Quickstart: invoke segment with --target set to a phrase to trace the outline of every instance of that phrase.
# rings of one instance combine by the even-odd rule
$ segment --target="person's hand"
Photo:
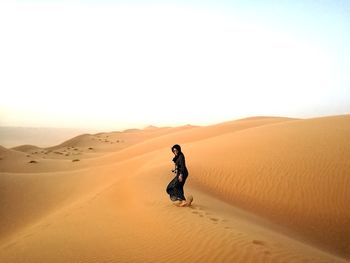
[[[180,174],[178,180],[179,178],[179,182],[182,182],[183,179],[182,174]]]

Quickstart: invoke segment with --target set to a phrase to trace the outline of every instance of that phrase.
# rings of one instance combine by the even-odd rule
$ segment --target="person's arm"
[[[183,178],[184,171],[185,169],[184,156],[182,155],[180,156],[179,157],[178,163],[177,167],[179,175],[179,177],[178,177],[180,182],[182,182]]]

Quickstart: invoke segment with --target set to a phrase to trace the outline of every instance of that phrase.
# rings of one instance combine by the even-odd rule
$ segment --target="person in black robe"
[[[186,167],[184,154],[182,153],[180,145],[176,144],[171,149],[175,156],[172,161],[175,163],[175,170],[172,171],[176,174],[172,181],[167,185],[166,192],[169,194],[170,198],[173,202],[178,201],[180,206],[184,206],[187,204],[186,201],[183,188],[185,183],[188,176],[188,171]]]

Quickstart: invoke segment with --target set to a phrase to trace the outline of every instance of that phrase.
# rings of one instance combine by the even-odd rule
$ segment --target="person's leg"
[[[184,193],[184,181],[179,183],[177,188],[178,196],[180,199],[185,201],[186,199]]]
[[[193,197],[190,195],[186,198],[184,194],[184,187],[186,180],[188,176],[186,175],[184,178],[184,179],[182,183],[182,190],[183,202],[179,205],[182,206],[191,206],[192,200],[193,202]]]
[[[186,180],[184,179],[183,181],[179,183],[178,188],[177,186],[179,196],[179,200],[181,200],[181,204],[180,202],[179,206],[185,206],[186,204],[186,199],[184,193],[184,185]]]

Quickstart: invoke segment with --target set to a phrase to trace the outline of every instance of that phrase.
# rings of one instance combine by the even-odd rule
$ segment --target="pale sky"
[[[147,125],[174,126],[187,124],[206,125],[245,117],[266,115],[296,117],[311,117],[350,113],[350,1],[182,1],[0,1],[0,126],[63,127],[109,129],[141,128]]]

